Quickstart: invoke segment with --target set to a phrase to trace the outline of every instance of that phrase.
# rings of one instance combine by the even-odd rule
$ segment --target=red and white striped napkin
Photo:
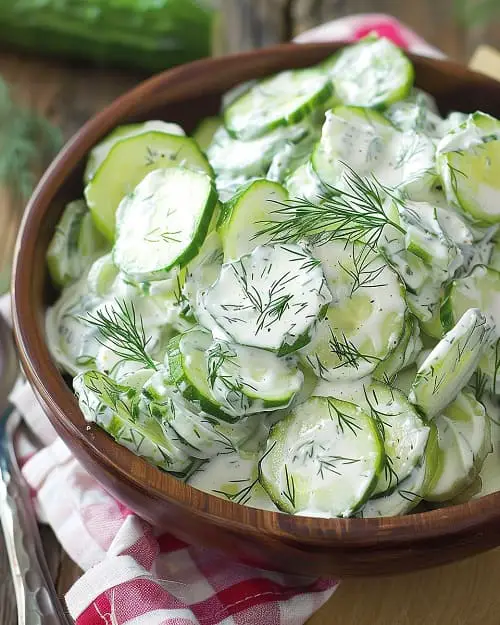
[[[10,398],[44,446],[36,449],[21,436],[18,449],[24,475],[33,492],[33,499],[40,521],[50,524],[67,553],[85,572],[66,595],[67,609],[78,625],[301,625],[334,593],[338,581],[331,579],[313,579],[255,569],[234,561],[226,554],[185,544],[170,534],[158,532],[109,495],[97,481],[82,468],[56,434],[37,402],[28,384],[20,380]],[[382,14],[366,14],[336,20],[300,35],[298,42],[337,40],[354,41],[373,31],[389,38],[402,47],[431,56],[443,55],[395,19]],[[0,306],[8,318],[8,302],[4,299]]]

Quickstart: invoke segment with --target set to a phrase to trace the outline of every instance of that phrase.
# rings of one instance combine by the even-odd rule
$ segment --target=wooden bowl
[[[187,541],[224,550],[243,561],[282,571],[318,575],[370,575],[414,570],[455,560],[500,545],[500,493],[461,505],[408,516],[382,519],[324,519],[293,516],[247,508],[196,490],[156,468],[116,443],[97,427],[88,427],[81,414],[76,399],[51,359],[44,337],[44,311],[54,295],[49,285],[45,261],[46,248],[65,202],[82,196],[82,174],[86,155],[92,146],[117,125],[133,121],[160,118],[181,123],[188,132],[203,117],[217,112],[221,93],[237,83],[288,68],[307,66],[318,62],[339,48],[334,44],[295,45],[291,44],[233,56],[199,61],[160,74],[127,93],[86,124],[57,157],[38,186],[26,210],[16,247],[13,282],[13,310],[15,334],[24,370],[54,427],[79,460],[110,492],[145,519]],[[451,62],[412,56],[416,68],[417,84],[435,96],[443,112],[452,108],[468,112],[480,109],[500,117],[500,84]]]

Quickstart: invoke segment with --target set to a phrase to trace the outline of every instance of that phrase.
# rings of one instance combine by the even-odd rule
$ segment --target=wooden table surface
[[[309,625],[500,625],[500,549],[457,564],[404,576],[344,581],[326,605],[310,620]],[[482,27],[466,28],[458,24],[453,15],[453,0],[376,0],[224,0],[226,18],[231,24],[222,46],[229,50],[244,49],[285,40],[305,29],[332,18],[363,11],[379,11],[391,13],[413,27],[429,41],[455,59],[465,62],[480,42],[500,47],[500,24],[490,23]],[[142,77],[121,71],[102,70],[0,52],[0,73],[14,85],[18,99],[38,109],[61,127],[66,138],[70,136],[93,114]],[[44,526],[42,533],[48,559],[59,593],[63,595],[80,574],[78,568],[65,556],[50,530]],[[21,209],[0,189],[0,277],[8,267]],[[16,619],[5,551],[0,537],[0,625],[14,625]]]

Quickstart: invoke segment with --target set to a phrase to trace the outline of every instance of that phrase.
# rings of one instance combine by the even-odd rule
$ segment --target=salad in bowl
[[[61,294],[46,315],[47,342],[58,367],[70,377],[83,415],[130,450],[199,489],[244,505],[299,515],[322,517],[373,517],[405,514],[420,506],[447,505],[498,490],[500,423],[497,397],[500,380],[500,188],[495,172],[500,163],[500,121],[483,112],[440,114],[431,96],[414,87],[414,69],[405,54],[388,40],[370,36],[313,67],[287,71],[237,87],[225,95],[220,116],[203,120],[190,138],[177,123],[158,120],[120,126],[90,151],[85,171],[83,197],[67,204],[46,254],[50,276]]]

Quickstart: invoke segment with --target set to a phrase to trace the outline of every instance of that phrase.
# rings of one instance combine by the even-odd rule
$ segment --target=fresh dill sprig
[[[345,428],[348,428],[356,437],[358,431],[361,430],[361,426],[356,422],[355,418],[350,416],[338,409],[334,402],[331,398],[327,398],[327,404],[330,417],[333,420],[337,420],[338,427],[342,434],[345,432]]]
[[[349,366],[359,369],[360,361],[364,361],[368,363],[381,360],[380,358],[364,354],[355,346],[353,342],[347,339],[346,335],[342,331],[342,338],[340,341],[330,327],[330,338],[328,342],[328,345],[331,352],[336,355],[340,362],[333,369]]]
[[[375,177],[363,178],[344,162],[346,170],[344,177],[346,189],[325,185],[327,193],[318,196],[319,201],[315,202],[305,199],[293,199],[284,203],[277,202],[281,207],[274,211],[275,220],[263,222],[264,226],[254,237],[269,237],[270,241],[282,243],[293,242],[308,238],[318,246],[339,239],[344,239],[350,242],[363,241],[372,245],[378,241],[384,229],[388,224],[405,235],[404,229],[387,215],[384,209],[384,201],[389,196],[395,203],[400,201],[389,188],[382,185]]]
[[[175,242],[179,243],[180,239],[175,236],[181,233],[181,230],[175,231],[163,231],[159,228],[155,228],[147,234],[144,238],[145,241],[152,243],[158,243],[161,241],[168,243],[171,242]]]
[[[376,254],[371,246],[367,244],[363,245],[358,253],[356,253],[354,242],[352,245],[352,268],[340,262],[338,263],[342,270],[351,278],[352,282],[350,294],[351,296],[359,289],[365,287],[375,288],[385,286],[386,284],[378,283],[378,279],[384,271],[386,266]],[[380,262],[375,266],[373,266],[378,260]]]
[[[249,484],[238,491],[234,493],[230,493],[226,491],[220,490],[213,490],[212,492],[219,494],[225,497],[230,501],[243,505],[245,505],[251,499],[252,492],[259,482],[258,477]],[[249,479],[242,480],[230,480],[230,483],[242,483],[249,482]]]
[[[147,352],[147,347],[150,341],[146,336],[142,317],[136,313],[133,303],[127,304],[124,300],[121,302],[115,299],[116,307],[105,307],[95,313],[91,313],[81,319],[99,330],[100,335],[99,342],[104,345],[121,358],[143,364],[145,368],[157,369],[156,364]]]
[[[6,185],[13,195],[21,200],[26,200],[30,195],[39,176],[44,168],[60,148],[62,144],[62,135],[59,129],[54,126],[40,114],[21,106],[15,101],[7,84],[0,78],[0,133],[2,149],[2,155],[0,159],[0,184]]]
[[[286,272],[272,283],[269,289],[265,295],[260,293],[257,287],[253,284],[249,284],[246,268],[241,260],[231,266],[238,282],[241,286],[247,298],[254,309],[258,314],[256,326],[256,334],[266,329],[273,323],[280,320],[285,312],[290,308],[290,303],[294,296],[294,293],[284,293],[286,285],[293,281],[297,276],[290,271]],[[268,264],[269,268],[272,266]]]
[[[109,406],[116,412],[126,414],[133,422],[137,418],[139,405],[136,393],[131,389],[123,386],[104,374],[96,371],[88,371],[85,375],[85,386],[96,395],[100,398],[103,403]]]
[[[481,401],[485,391],[488,379],[485,373],[482,372],[481,369],[477,369],[474,375],[473,379],[473,383],[474,393],[476,400]],[[495,381],[493,383],[495,386]]]
[[[281,494],[289,501],[294,509],[296,505],[296,493],[295,484],[293,476],[289,474],[287,464],[284,465],[285,470],[286,488]]]

